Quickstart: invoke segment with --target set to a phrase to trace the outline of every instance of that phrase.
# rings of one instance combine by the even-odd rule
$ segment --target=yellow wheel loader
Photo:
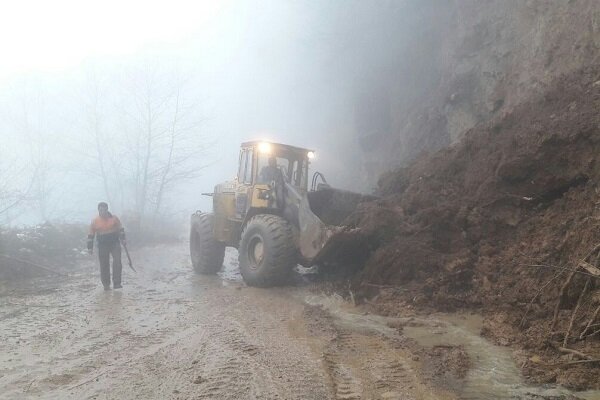
[[[267,287],[286,283],[297,263],[307,267],[331,261],[345,251],[355,249],[361,232],[341,225],[361,200],[372,197],[331,188],[322,174],[316,172],[312,177],[310,190],[308,184],[310,158],[314,158],[314,152],[308,149],[275,143],[253,141],[241,144],[237,177],[232,181],[216,185],[213,193],[203,193],[213,197],[213,213],[196,212],[191,217],[190,249],[192,262],[195,271],[204,274],[213,274],[219,271],[223,264],[225,248],[229,246],[237,248],[239,253],[239,268],[245,282],[252,286]]]

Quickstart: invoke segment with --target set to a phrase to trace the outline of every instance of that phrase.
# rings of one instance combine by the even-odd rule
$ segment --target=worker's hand
[[[125,239],[121,239],[121,242],[123,246],[126,246],[127,244],[127,240]]]

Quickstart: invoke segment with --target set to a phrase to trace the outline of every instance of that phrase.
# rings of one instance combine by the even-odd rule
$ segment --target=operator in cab
[[[279,182],[283,180],[283,175],[277,164],[276,157],[272,156],[268,158],[268,165],[262,168],[259,175],[259,183],[267,183],[269,184],[274,181]]]

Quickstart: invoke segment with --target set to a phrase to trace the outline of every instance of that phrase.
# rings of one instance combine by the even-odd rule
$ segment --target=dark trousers
[[[122,267],[121,256],[121,250],[120,241],[111,242],[107,243],[98,243],[98,253],[100,265],[100,272],[102,284],[106,287],[110,287],[110,256],[112,253],[113,263],[113,273],[112,280],[114,286],[121,286],[121,280]]]

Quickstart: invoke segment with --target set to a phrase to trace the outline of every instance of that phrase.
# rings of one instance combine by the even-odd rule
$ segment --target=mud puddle
[[[459,388],[453,388],[460,399],[479,399],[578,398],[590,400],[600,399],[600,391],[574,392],[558,386],[530,386],[525,383],[512,357],[510,349],[493,344],[479,335],[483,318],[477,315],[439,314],[423,317],[393,318],[363,313],[357,308],[350,305],[339,296],[324,296],[316,295],[305,298],[305,302],[311,305],[323,307],[335,320],[335,324],[342,328],[362,332],[382,335],[391,339],[409,338],[428,350],[437,346],[459,346],[465,349],[472,364]]]
[[[243,279],[239,270],[238,253],[236,249],[230,247],[226,247],[225,256],[224,260],[223,267],[219,273],[218,271],[218,276],[221,278],[223,286],[238,285],[243,285]]]

